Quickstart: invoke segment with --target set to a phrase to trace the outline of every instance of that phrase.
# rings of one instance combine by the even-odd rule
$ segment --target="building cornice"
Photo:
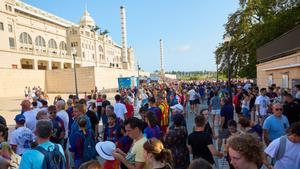
[[[59,25],[64,27],[77,26],[79,26],[78,25],[72,22],[47,12],[32,6],[21,1],[17,0],[16,3],[15,10],[21,11],[22,12],[45,20]]]

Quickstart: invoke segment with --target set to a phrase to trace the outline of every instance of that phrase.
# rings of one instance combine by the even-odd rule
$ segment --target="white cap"
[[[183,111],[183,106],[180,104],[176,104],[176,105],[169,107],[172,109],[178,109],[182,111]]]

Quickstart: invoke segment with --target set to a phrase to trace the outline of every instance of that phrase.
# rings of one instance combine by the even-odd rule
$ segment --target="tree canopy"
[[[230,41],[220,43],[215,51],[216,63],[221,65],[219,71],[226,72],[228,71],[228,56],[230,56],[230,68],[233,77],[237,77],[256,78],[256,49],[275,38],[299,25],[300,25],[300,0],[239,0],[239,8],[233,13],[229,15],[227,23],[225,25],[225,32],[222,38],[230,37]]]

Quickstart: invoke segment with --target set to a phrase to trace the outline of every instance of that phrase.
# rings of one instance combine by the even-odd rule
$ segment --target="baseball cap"
[[[16,122],[20,122],[24,121],[25,123],[26,120],[24,115],[22,114],[18,114],[17,116],[16,114],[15,120]]]

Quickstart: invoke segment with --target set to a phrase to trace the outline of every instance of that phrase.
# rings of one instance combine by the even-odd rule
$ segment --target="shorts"
[[[259,117],[257,118],[261,118],[263,121],[270,115],[265,114],[267,115],[258,115],[258,112],[256,112],[256,115]]]
[[[242,111],[241,106],[237,105],[239,106],[235,106],[235,110],[237,114],[241,114],[241,109]]]
[[[211,113],[213,115],[220,115],[220,109],[215,109],[217,110],[212,110]]]
[[[242,108],[242,112],[243,116],[249,119],[251,118],[249,109],[245,108]]]
[[[219,138],[221,139],[225,139],[229,137],[230,135],[230,133],[228,129],[223,129],[223,131],[219,130]]]
[[[194,100],[195,104],[200,104],[200,100],[198,99],[196,99]]]
[[[189,100],[190,105],[195,105],[195,103],[196,105],[195,100]]]

